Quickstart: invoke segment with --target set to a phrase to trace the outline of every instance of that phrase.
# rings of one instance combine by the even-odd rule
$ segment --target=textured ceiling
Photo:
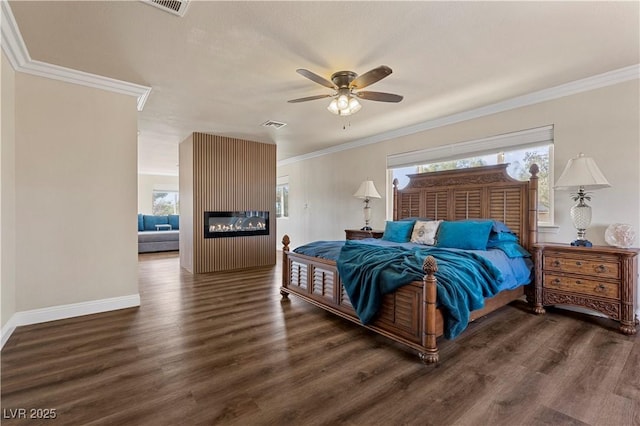
[[[453,114],[616,69],[640,63],[639,2],[249,2],[239,1],[215,2],[192,0],[182,19],[138,1],[9,2],[32,59],[153,87],[143,111],[139,113],[139,168],[146,173],[177,173],[177,144],[191,132],[198,131],[277,144],[279,160],[300,155]],[[296,68],[306,68],[327,78],[336,70],[352,70],[360,74],[383,64],[392,67],[393,74],[366,89],[401,94],[405,99],[399,104],[362,101],[363,109],[349,119],[334,116],[327,111],[328,99],[290,105],[286,100],[332,92],[296,74]],[[284,122],[288,125],[278,130],[260,126],[269,119]]]

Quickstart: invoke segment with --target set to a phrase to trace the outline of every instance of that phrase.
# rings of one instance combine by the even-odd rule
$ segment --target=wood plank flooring
[[[139,272],[142,307],[17,328],[1,353],[1,380],[2,424],[117,425],[207,425],[211,424],[272,425],[640,425],[640,338],[620,335],[612,321],[551,309],[544,317],[530,314],[525,304],[517,302],[473,323],[464,334],[454,341],[440,340],[441,362],[435,366],[423,366],[413,352],[346,321],[334,317],[292,296],[289,301],[281,302],[279,267],[231,273],[192,275],[180,269],[177,253],[140,255]],[[55,420],[10,418],[20,409],[55,409]]]

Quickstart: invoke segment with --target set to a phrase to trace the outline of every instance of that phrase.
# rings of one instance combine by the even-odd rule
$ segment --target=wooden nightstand
[[[368,231],[356,229],[346,229],[345,231],[347,240],[359,240],[367,238],[381,238],[385,232],[381,230],[374,230]]]
[[[625,334],[635,334],[638,321],[635,315],[637,279],[637,257],[640,250],[600,246],[587,247],[573,247],[568,245],[544,243],[534,245],[536,263],[535,270],[534,311],[540,314],[545,312],[544,305],[570,305],[587,308],[604,314],[620,323],[620,331]]]

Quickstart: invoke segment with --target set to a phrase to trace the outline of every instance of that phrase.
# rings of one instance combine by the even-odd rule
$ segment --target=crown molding
[[[151,87],[114,79],[64,67],[35,60],[31,58],[20,32],[7,0],[1,0],[1,21],[0,25],[1,33],[2,49],[15,71],[52,79],[118,93],[136,97],[138,112],[142,110],[151,91]]]
[[[278,167],[318,157],[401,137],[440,127],[474,119],[531,105],[605,87],[640,78],[640,64],[633,65],[538,91],[482,107],[447,116],[426,121],[418,124],[356,140],[324,149],[282,160],[277,163]]]

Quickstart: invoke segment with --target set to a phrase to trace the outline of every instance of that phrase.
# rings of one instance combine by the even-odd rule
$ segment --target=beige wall
[[[639,80],[628,82],[509,111],[430,130],[400,138],[278,167],[277,176],[289,175],[290,195],[288,232],[292,240],[292,247],[317,239],[344,239],[344,228],[358,228],[362,226],[362,202],[352,196],[364,178],[372,178],[384,198],[372,201],[373,216],[372,225],[376,228],[383,228],[386,217],[386,190],[390,184],[387,180],[386,159],[388,155],[470,140],[553,124],[555,139],[555,173],[558,177],[568,160],[581,152],[593,157],[613,187],[594,192],[591,204],[593,208],[593,222],[586,235],[594,244],[604,244],[604,231],[609,224],[617,222],[630,223],[640,234],[640,170],[637,163],[640,153],[640,131]],[[555,222],[559,227],[556,233],[546,233],[539,235],[542,241],[568,242],[574,239],[576,234],[567,212],[572,204],[568,192],[559,192],[555,192]],[[283,229],[278,229],[278,241],[282,238]]]
[[[178,176],[154,175],[138,174],[138,213],[152,215],[152,194],[154,190],[167,190],[178,191]]]
[[[137,125],[136,98],[25,74],[16,73],[16,144],[15,161],[16,217],[16,312],[54,306],[138,294],[136,221],[137,199],[137,149],[136,145]]]
[[[15,281],[16,277],[15,256],[16,233],[15,228],[15,150],[15,73],[5,55],[2,52],[1,73],[1,115],[0,178],[0,277],[1,299],[1,327],[5,327],[16,310],[16,288]]]

